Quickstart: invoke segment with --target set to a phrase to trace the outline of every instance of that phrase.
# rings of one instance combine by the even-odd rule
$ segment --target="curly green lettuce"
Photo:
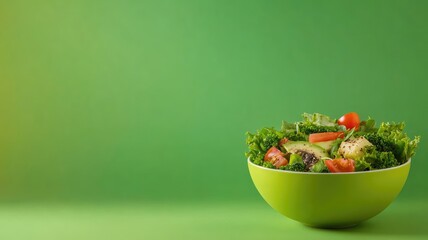
[[[307,135],[311,134],[312,133],[329,132],[333,132],[341,130],[344,130],[344,127],[338,125],[335,119],[331,119],[331,118],[325,115],[317,113],[311,114],[305,113],[302,115],[303,119],[304,120],[298,123],[298,127],[299,131]]]
[[[275,169],[277,168],[270,162],[264,161],[261,166],[268,168]]]
[[[273,128],[264,128],[253,134],[247,132],[246,142],[249,148],[249,152],[246,152],[246,156],[249,157],[252,162],[258,165],[263,165],[263,158],[268,149],[274,146],[277,146],[280,139],[284,138],[284,132],[278,131]]]
[[[295,123],[289,123],[285,121],[282,122],[281,131],[288,140],[295,141],[307,141],[308,137],[308,136],[303,133],[299,131],[298,125]]]
[[[360,165],[358,165],[355,170],[362,171],[369,169],[381,169],[393,167],[399,165],[399,163],[392,152],[390,151],[378,151],[373,147],[368,147],[365,154],[359,159],[355,162]]]
[[[302,116],[303,120],[299,122],[295,123],[290,123],[283,121],[281,129],[285,134],[288,139],[294,141],[307,141],[308,135],[312,133],[329,132],[339,131],[340,130],[344,130],[344,127],[337,124],[335,119],[331,119],[331,118],[325,115],[317,113],[312,114],[304,113]]]
[[[401,122],[402,123],[381,123],[381,125],[376,132],[371,132],[364,135],[368,141],[372,143],[375,147],[377,151],[382,152],[391,152],[397,160],[398,164],[403,164],[411,157],[415,154],[416,148],[420,140],[420,136],[416,136],[414,139],[410,139],[404,131],[405,124]]]
[[[287,166],[282,166],[278,169],[285,170],[299,172],[304,172],[306,171],[306,167],[304,163],[296,162],[296,163],[285,165]]]
[[[371,164],[365,161],[365,159],[358,159],[354,161],[355,167],[355,171],[367,171],[372,169]]]
[[[323,114],[317,113],[311,114],[307,113],[303,113],[302,115],[303,119],[303,122],[306,123],[312,124],[318,126],[325,126],[336,127],[337,125],[336,120],[334,119],[332,119],[328,116]]]

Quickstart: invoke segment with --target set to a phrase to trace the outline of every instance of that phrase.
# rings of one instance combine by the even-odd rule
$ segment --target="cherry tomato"
[[[344,115],[340,118],[337,121],[339,125],[343,125],[348,129],[356,128],[354,129],[357,130],[358,130],[360,123],[360,119],[357,113],[353,112],[351,112]]]
[[[309,135],[309,142],[311,143],[327,141],[334,140],[338,138],[344,138],[344,132],[325,132],[321,133],[314,133]]]
[[[341,158],[342,159],[325,160],[325,163],[329,171],[333,173],[338,172],[354,172],[355,170],[355,165],[354,160]]]
[[[275,147],[271,147],[267,152],[264,157],[264,160],[270,162],[277,168],[284,166],[288,164],[288,160],[284,157],[285,154]]]

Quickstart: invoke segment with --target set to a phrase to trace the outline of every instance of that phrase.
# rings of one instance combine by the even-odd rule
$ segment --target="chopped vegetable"
[[[339,148],[339,152],[343,157],[347,158],[356,159],[364,155],[366,147],[374,146],[364,137],[362,136],[357,138],[342,142]]]
[[[372,169],[371,166],[371,164],[367,162],[363,159],[357,159],[359,160],[355,160],[354,163],[355,167],[355,171],[367,171]]]
[[[298,125],[298,124],[293,123],[289,123],[285,121],[282,122],[281,130],[284,135],[288,140],[295,141],[305,141],[307,140],[307,136],[301,132],[300,131]]]
[[[290,160],[289,164],[299,163],[303,163],[303,161],[302,157],[298,154],[293,153],[293,154],[290,155]]]
[[[336,132],[337,131],[342,130],[338,125],[336,126],[321,126],[310,123],[305,122],[303,123],[299,123],[298,125],[301,132],[307,135],[314,133],[332,132]]]
[[[264,161],[270,162],[271,163],[277,168],[284,166],[288,164],[288,160],[284,157],[285,155],[285,154],[275,147],[271,147],[267,152],[264,157]]]
[[[309,169],[321,159],[321,158],[328,157],[328,154],[326,150],[319,146],[308,142],[302,141],[290,141],[283,145],[284,148],[288,153],[300,155],[307,169]]]
[[[330,151],[333,146],[335,143],[336,139],[334,140],[327,141],[317,142],[313,143],[315,144],[325,149],[325,150]]]
[[[337,139],[338,138],[344,138],[344,132],[324,132],[322,133],[314,133],[309,135],[309,142],[313,143],[318,142],[328,141]]]
[[[378,130],[375,127],[375,120],[369,117],[369,119],[364,121],[360,122],[359,131],[363,133],[375,132]]]
[[[298,172],[305,172],[306,169],[305,164],[297,162],[298,163],[289,164],[285,166],[280,167],[281,170],[293,171]]]
[[[304,122],[312,124],[319,126],[330,126],[334,127],[337,125],[334,119],[331,119],[329,116],[318,113],[311,114],[305,113],[302,116],[304,120],[302,121]]]
[[[325,160],[325,164],[330,172],[334,173],[339,172],[354,172],[355,170],[354,160],[341,158],[342,159],[339,159]]]
[[[329,172],[327,166],[325,165],[325,161],[324,159],[320,159],[317,163],[313,165],[314,166],[310,169],[312,172],[316,172],[320,173],[325,172]]]
[[[361,161],[368,163],[369,163],[372,169],[382,169],[392,167],[399,165],[398,161],[397,160],[392,152],[380,152],[376,150],[376,149],[372,147],[373,148],[368,148],[365,155],[360,158],[360,162]]]

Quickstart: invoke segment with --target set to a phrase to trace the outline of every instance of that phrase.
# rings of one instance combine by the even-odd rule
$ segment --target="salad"
[[[290,123],[283,120],[281,130],[277,130],[273,128],[263,128],[254,133],[247,132],[246,142],[249,148],[246,155],[253,163],[267,168],[303,172],[320,172],[325,173],[365,171],[388,168],[400,165],[406,162],[415,154],[415,150],[420,140],[419,135],[411,140],[404,131],[404,123],[395,123],[383,122],[377,128],[374,120],[370,118],[361,122],[357,113],[351,111],[336,120],[319,113],[309,114],[304,112],[302,122]]]

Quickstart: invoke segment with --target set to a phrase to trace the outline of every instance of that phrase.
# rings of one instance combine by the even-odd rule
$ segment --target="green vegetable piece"
[[[262,166],[267,168],[276,169],[276,168],[272,163],[265,161],[264,161],[262,165]]]
[[[376,132],[377,130],[377,128],[375,126],[375,120],[369,117],[369,119],[361,122],[359,128],[358,132],[363,133],[367,133]]]
[[[312,123],[304,122],[302,123],[298,123],[300,131],[305,134],[308,135],[313,133],[328,132],[335,132],[341,130],[342,130],[338,125],[336,126],[328,126],[316,125]]]
[[[328,116],[323,114],[317,113],[312,114],[304,113],[302,116],[304,120],[304,122],[313,124],[319,126],[337,126],[336,120],[334,119],[332,119]]]
[[[331,119],[331,118],[325,115],[318,113],[311,114],[305,113],[301,116],[303,117],[303,121],[297,123],[299,131],[307,135],[312,133],[329,132],[333,132],[341,130],[343,130],[343,128],[337,124],[335,119]]]
[[[334,158],[340,158],[340,154],[338,150],[339,150],[340,145],[344,140],[340,138],[339,138],[335,140],[334,141],[331,148],[330,152],[330,156]]]
[[[327,166],[325,164],[324,159],[320,159],[317,163],[313,165],[313,167],[309,170],[312,172],[319,172],[317,173],[329,172]]]
[[[336,140],[329,140],[331,141],[326,141],[318,142],[314,143],[314,144],[319,146],[323,148],[328,151],[330,151],[334,144]]]
[[[366,171],[371,170],[371,164],[367,162],[364,160],[354,160],[355,166],[355,171]]]
[[[293,154],[290,155],[290,159],[289,164],[299,163],[303,163],[303,161],[302,157],[298,154],[293,153]]]
[[[292,141],[307,141],[308,136],[307,136],[301,132],[299,130],[298,124],[293,123],[289,123],[283,120],[281,130],[284,135],[285,138]]]
[[[415,154],[415,150],[417,146],[420,141],[420,137],[418,135],[412,140],[403,132],[404,128],[404,123],[382,123],[377,132],[373,133],[369,133],[364,136],[370,141],[375,147],[377,151],[384,152],[392,152],[400,164],[404,163]]]
[[[380,152],[378,151],[373,147],[366,149],[366,154],[361,158],[356,160],[363,161],[369,163],[372,169],[382,169],[387,168],[394,167],[399,165],[399,163],[392,152]]]
[[[296,163],[285,165],[287,166],[281,166],[279,169],[283,170],[299,172],[305,172],[306,170],[305,164],[300,162],[296,162]]]

